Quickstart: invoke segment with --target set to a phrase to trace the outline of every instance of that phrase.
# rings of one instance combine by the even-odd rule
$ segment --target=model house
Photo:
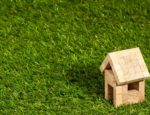
[[[149,77],[150,77],[147,67],[144,61],[143,57],[139,48],[132,48],[134,49],[130,49],[108,53],[108,54],[102,63],[100,67],[101,72],[104,74],[105,84],[105,99],[110,100],[108,99],[112,99],[113,101],[114,106],[117,107],[121,105],[126,104],[138,103],[143,101],[145,97],[145,82],[144,80]]]

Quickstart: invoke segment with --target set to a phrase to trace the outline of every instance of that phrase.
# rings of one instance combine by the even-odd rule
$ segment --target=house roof
[[[102,63],[100,67],[101,72],[104,72],[105,69],[109,69],[111,68],[114,74],[117,84],[121,84],[128,83],[144,79],[150,77],[150,75],[148,71],[147,67],[144,61],[143,57],[139,48],[133,48],[131,49],[123,50],[110,53],[108,53],[108,54]]]

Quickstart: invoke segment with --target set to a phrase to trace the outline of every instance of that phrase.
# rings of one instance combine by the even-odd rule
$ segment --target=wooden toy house
[[[110,100],[108,99],[112,99],[113,101],[114,106],[117,107],[123,104],[129,104],[141,102],[144,100],[145,94],[145,90],[144,81],[146,77],[147,79],[150,75],[148,71],[147,67],[144,61],[143,57],[139,48],[132,48],[134,49],[130,49],[108,53],[108,54],[102,63],[100,67],[101,72],[104,74],[105,84],[105,99]]]

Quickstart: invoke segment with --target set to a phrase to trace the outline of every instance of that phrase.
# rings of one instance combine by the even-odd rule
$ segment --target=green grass
[[[99,66],[108,52],[135,47],[140,47],[146,63],[150,71],[150,0],[109,0],[111,1],[105,0],[0,0],[0,114],[24,115],[34,114],[65,115],[63,114],[74,115],[78,115],[83,114],[87,115],[91,114],[96,115],[131,115],[129,114],[138,115],[150,115],[150,80],[146,80],[146,98],[144,103],[118,107],[117,109],[113,107],[112,102],[104,100],[104,94],[103,77],[100,73]]]

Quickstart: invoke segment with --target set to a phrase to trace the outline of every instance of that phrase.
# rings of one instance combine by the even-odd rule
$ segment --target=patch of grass
[[[135,47],[140,47],[148,67],[150,70],[150,60],[149,56],[150,52],[150,4],[149,0],[138,0],[134,1],[124,0],[113,0],[109,1],[103,0],[42,0],[1,0],[0,3],[0,113],[3,114],[81,114],[116,114],[120,115],[139,114],[141,115],[146,114],[150,114],[150,80],[146,80],[146,99],[144,103],[120,107],[116,109],[112,105],[112,103],[104,99],[104,93],[103,78],[99,70],[99,66],[108,52]]]

